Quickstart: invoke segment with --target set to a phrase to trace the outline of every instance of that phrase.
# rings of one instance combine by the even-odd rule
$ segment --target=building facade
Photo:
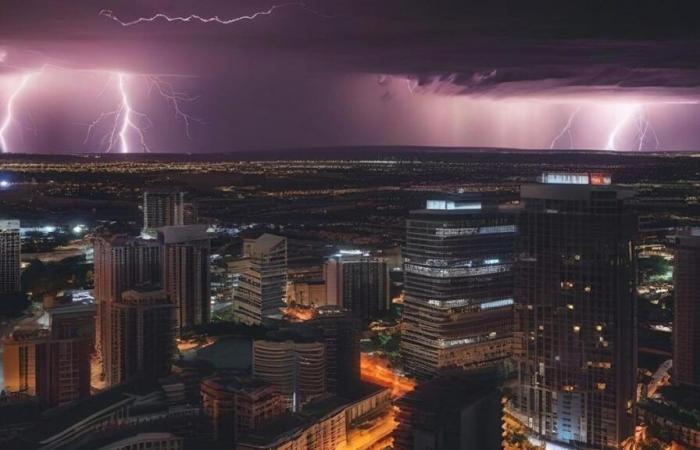
[[[118,337],[113,335],[117,326],[111,322],[113,305],[122,301],[122,293],[138,286],[147,285],[157,286],[161,284],[162,278],[162,253],[161,246],[153,240],[134,238],[119,235],[106,238],[97,238],[94,242],[94,258],[95,282],[94,295],[97,306],[96,337],[97,352],[101,363],[106,382],[109,386],[121,378],[113,374],[120,373],[113,366],[118,365],[118,354],[112,352],[119,344]]]
[[[247,264],[239,279],[239,284],[234,297],[234,315],[237,321],[248,324],[259,324],[267,317],[280,317],[280,308],[284,306],[286,294],[287,256],[287,242],[286,238],[269,234],[264,234],[258,238],[245,241],[243,251]]]
[[[216,434],[217,440],[231,442],[249,432],[258,428],[263,422],[281,414],[285,411],[285,404],[283,396],[272,386],[259,380],[236,377],[212,376],[202,381],[201,388],[202,407],[205,414],[211,418]]]
[[[180,331],[209,322],[211,309],[210,270],[210,241],[207,231],[207,227],[203,225],[180,226],[164,227],[158,230],[158,238],[163,250],[163,286],[170,299],[176,306],[176,319],[177,327]]]
[[[429,378],[448,368],[459,367],[463,368],[502,364],[511,355],[512,333],[513,283],[512,272],[515,225],[513,216],[502,212],[495,206],[483,205],[478,198],[458,200],[428,200],[426,209],[411,212],[407,225],[407,238],[404,252],[405,292],[401,349],[407,371],[417,378]]]
[[[323,268],[326,282],[326,304],[339,306],[352,312],[355,316],[364,321],[369,321],[378,317],[389,310],[389,280],[387,264],[384,259],[371,256],[366,252],[351,250],[346,250],[330,257]]]
[[[318,315],[307,323],[321,330],[326,352],[326,378],[328,391],[336,395],[349,398],[361,381],[360,370],[360,339],[361,325],[360,321],[348,312],[331,307],[318,309]]]
[[[16,220],[0,220],[0,294],[10,294],[19,292],[21,290],[20,281],[20,256],[21,252],[20,229],[20,222]]]
[[[120,302],[116,302],[111,305],[111,322],[112,327],[111,358],[105,372],[107,383],[112,385],[130,381],[137,378],[153,380],[169,374],[175,346],[175,306],[170,301],[164,290],[150,287],[140,287],[122,293]]]
[[[143,232],[154,236],[157,229],[166,226],[180,226],[185,224],[184,218],[185,214],[184,192],[174,189],[146,189],[143,194]]]
[[[94,348],[94,333],[95,309],[93,305],[78,304],[55,307],[48,312],[49,321],[47,326],[33,322],[25,326],[21,326],[3,341],[3,365],[6,391],[14,393],[16,392],[36,396],[42,406],[47,407],[61,406],[89,396],[91,378],[90,358]]]
[[[326,353],[325,344],[321,341],[299,339],[295,336],[270,336],[264,340],[257,340],[253,342],[253,353],[252,370],[253,376],[267,382],[275,388],[284,396],[286,408],[296,411],[307,402],[326,393]]]
[[[522,423],[542,439],[584,448],[615,448],[633,432],[636,390],[636,347],[635,260],[633,245],[637,227],[636,216],[627,208],[627,200],[633,193],[610,186],[610,177],[603,174],[544,174],[541,183],[521,186],[521,209],[518,222],[516,281],[516,315],[518,386],[514,405]]]
[[[673,333],[674,331],[673,379],[675,383],[684,384],[700,387],[700,228],[695,228],[687,235],[676,237],[674,276],[674,291],[675,295]]]

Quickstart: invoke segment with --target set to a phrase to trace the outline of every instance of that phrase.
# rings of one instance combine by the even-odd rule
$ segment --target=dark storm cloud
[[[194,61],[191,71],[214,72],[233,66],[230,47],[245,49],[263,54],[297,54],[313,63],[342,70],[410,76],[421,86],[446,79],[464,88],[457,93],[509,95],[561,88],[580,90],[588,86],[631,89],[648,88],[697,88],[700,84],[700,53],[697,3],[691,0],[670,2],[577,0],[564,2],[549,0],[430,1],[390,0],[384,2],[307,0],[309,8],[334,17],[326,20],[300,8],[289,8],[254,22],[243,22],[229,27],[221,25],[151,23],[125,28],[97,13],[104,8],[127,20],[162,12],[177,15],[197,14],[231,17],[270,7],[275,1],[245,1],[241,2],[177,0],[108,1],[80,0],[4,0],[0,20],[0,40],[24,40],[25,52],[34,48],[71,63],[87,65],[97,60],[100,64],[114,60],[135,65],[137,70],[182,70],[182,60]],[[151,45],[163,52],[161,57],[139,62],[137,56]],[[57,44],[62,40],[82,48],[95,47],[94,51],[75,51]],[[133,62],[123,55],[131,50],[137,55]]]
[[[178,74],[177,85],[200,99],[186,106],[208,125],[196,128],[194,143],[184,142],[180,134],[157,131],[164,143],[155,146],[179,151],[379,143],[427,143],[480,120],[471,105],[453,104],[451,129],[424,126],[427,122],[446,123],[445,109],[408,92],[470,99],[573,96],[595,100],[602,95],[652,96],[691,103],[700,98],[700,16],[696,0],[556,0],[306,0],[307,9],[290,7],[255,21],[240,22],[233,26],[157,22],[126,27],[98,13],[105,8],[126,21],[159,13],[231,17],[269,8],[276,0],[0,0],[0,50],[5,52],[0,63],[0,74],[37,68],[46,62],[69,69]],[[462,136],[436,143],[472,145],[474,137],[486,136],[479,145],[511,145],[500,136],[516,134],[480,122]],[[523,146],[547,145],[570,110],[542,111],[546,123],[538,139],[526,140],[536,123],[523,124]],[[685,139],[674,147],[685,148],[700,139],[691,129],[700,114],[690,106],[682,112],[688,132],[673,132]],[[55,99],[50,108],[80,109],[96,102],[82,99],[77,85],[75,94]],[[44,139],[52,145],[62,141],[67,149],[80,139],[77,131],[61,131],[77,135]],[[500,109],[484,114],[495,123],[502,118]],[[73,129],[48,118],[56,129]],[[47,103],[36,98],[36,109],[48,108]],[[97,74],[94,90],[99,92],[103,82]],[[461,107],[470,121],[462,123]],[[23,97],[28,110],[33,99]],[[148,97],[138,106],[147,108]],[[101,98],[108,106],[109,95]]]

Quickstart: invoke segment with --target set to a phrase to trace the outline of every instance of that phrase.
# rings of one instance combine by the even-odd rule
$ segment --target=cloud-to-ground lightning
[[[244,21],[251,21],[257,19],[258,17],[271,15],[276,11],[283,8],[293,7],[300,8],[315,15],[328,18],[332,17],[310,7],[305,2],[299,1],[293,1],[275,4],[266,9],[257,11],[249,14],[230,18],[222,18],[218,16],[206,17],[196,14],[192,14],[185,16],[173,16],[163,13],[157,13],[148,17],[141,17],[130,21],[126,21],[119,18],[112,10],[104,9],[99,12],[99,15],[109,18],[123,26],[127,27],[143,23],[162,21],[169,22],[181,22],[186,23],[190,22],[209,23],[228,25]]]
[[[620,135],[626,127],[628,127],[631,121],[636,119],[636,132],[635,136],[636,144],[636,149],[640,151],[644,150],[646,144],[653,141],[654,149],[658,149],[660,144],[659,139],[643,105],[638,104],[623,105],[622,114],[608,136],[605,148],[607,150],[620,150],[619,139],[620,141]]]
[[[110,80],[115,80],[117,91],[119,98],[119,104],[115,110],[100,114],[94,121],[89,124],[84,143],[87,143],[93,133],[94,129],[99,126],[106,120],[111,118],[111,124],[108,131],[102,139],[101,143],[108,154],[118,146],[120,153],[131,153],[131,148],[129,141],[129,133],[135,134],[138,138],[141,150],[145,152],[150,152],[150,149],[146,142],[144,133],[153,125],[148,116],[133,109],[129,95],[127,81],[128,75],[122,73],[110,74]]]
[[[111,86],[115,86],[118,97],[118,105],[114,110],[102,113],[94,120],[87,125],[87,131],[83,142],[87,143],[100,127],[106,126],[107,130],[99,143],[105,152],[109,153],[116,149],[122,153],[130,153],[135,149],[131,146],[129,137],[136,136],[139,149],[145,152],[151,151],[146,138],[146,132],[154,126],[151,120],[145,113],[136,110],[133,106],[130,90],[130,81],[136,79],[142,79],[148,84],[149,92],[155,92],[163,98],[173,109],[176,119],[184,123],[184,134],[191,139],[190,129],[193,122],[202,123],[201,120],[183,111],[182,103],[194,101],[198,98],[190,96],[183,92],[176,90],[173,84],[156,75],[135,75],[111,72],[101,95]]]
[[[638,105],[631,104],[629,105],[624,105],[623,109],[623,113],[619,120],[618,120],[608,136],[605,147],[605,150],[609,150],[614,151],[619,150],[618,139],[619,141],[619,135],[628,123],[638,112]]]
[[[30,82],[35,73],[31,72],[23,75],[17,85],[11,93],[6,103],[5,110],[5,117],[0,127],[0,149],[2,153],[6,153],[10,152],[7,135],[7,133],[10,127],[15,120],[15,113],[14,109],[16,100]]]
[[[573,136],[572,127],[574,120],[581,109],[579,105],[572,113],[569,117],[566,123],[560,132],[552,141],[550,145],[550,149],[554,149],[555,145],[564,135],[568,136],[570,148],[574,149],[574,140]]]

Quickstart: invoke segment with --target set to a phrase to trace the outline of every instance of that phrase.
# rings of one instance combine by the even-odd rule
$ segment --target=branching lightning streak
[[[550,149],[554,149],[555,144],[565,135],[567,135],[569,139],[570,148],[574,149],[574,142],[572,130],[572,126],[575,118],[580,111],[581,107],[577,107],[569,117],[566,123],[560,132],[552,141],[550,145]]]
[[[637,113],[638,115],[639,107],[636,105],[629,105],[625,108],[625,112],[618,122],[616,124],[609,135],[607,141],[605,148],[607,150],[615,151],[619,149],[617,141],[620,133],[624,128],[630,119],[631,120]]]
[[[100,146],[108,153],[118,147],[121,153],[130,153],[132,149],[129,145],[129,136],[134,134],[138,137],[140,149],[146,152],[152,151],[146,141],[145,134],[153,125],[149,117],[145,114],[134,109],[129,92],[128,80],[131,76],[124,73],[110,73],[109,79],[99,96],[103,95],[110,86],[116,85],[119,101],[117,108],[111,111],[101,113],[96,119],[87,124],[87,130],[83,143],[87,144],[97,128],[105,124],[109,124],[107,132],[100,141]],[[143,75],[142,77],[148,84],[149,92],[156,92],[171,105],[177,119],[183,122],[185,126],[185,135],[191,139],[190,128],[193,123],[203,123],[203,121],[185,112],[182,107],[182,102],[195,101],[198,97],[190,96],[183,92],[176,90],[173,84],[156,75]]]
[[[6,111],[5,118],[0,127],[0,150],[4,153],[10,152],[9,146],[7,139],[6,133],[11,125],[14,121],[14,105],[17,98],[29,83],[31,79],[36,73],[28,73],[23,75],[18,85],[10,95],[6,105]]]
[[[622,116],[618,121],[608,137],[605,150],[619,150],[620,146],[618,144],[619,136],[632,119],[636,119],[637,132],[635,138],[637,143],[636,148],[638,151],[642,151],[648,143],[653,142],[655,150],[659,148],[660,142],[655,130],[642,105],[635,104],[633,105],[627,105]]]
[[[637,128],[638,126],[638,151],[642,151],[645,143],[650,139],[654,139],[654,149],[658,150],[660,143],[657,135],[655,130],[648,117],[643,111],[638,114]]]
[[[181,107],[181,102],[191,102],[196,100],[199,98],[197,97],[190,96],[183,92],[178,91],[174,88],[173,84],[162,79],[156,76],[147,76],[147,81],[149,82],[151,91],[155,90],[172,106],[176,119],[181,120],[185,125],[185,134],[189,140],[191,138],[190,129],[192,122],[203,123],[200,119],[194,117],[184,112]]]
[[[157,13],[149,17],[143,17],[130,21],[125,21],[116,16],[112,10],[104,9],[99,12],[100,15],[111,19],[125,27],[136,25],[140,23],[155,22],[161,20],[168,22],[181,22],[186,23],[190,22],[211,23],[216,23],[224,25],[232,24],[243,21],[252,21],[259,17],[273,14],[276,10],[294,6],[302,9],[318,16],[329,18],[332,17],[309,7],[305,2],[299,1],[292,1],[273,5],[267,9],[254,12],[250,14],[226,19],[218,17],[220,16],[205,17],[195,14],[191,14],[187,16],[170,16],[164,13]]]
[[[95,128],[101,124],[108,118],[113,118],[111,128],[104,137],[101,142],[107,153],[111,152],[118,144],[121,153],[130,153],[131,150],[128,137],[130,133],[135,133],[139,140],[141,151],[150,152],[150,148],[147,144],[144,133],[153,125],[147,115],[137,111],[132,107],[127,85],[127,75],[123,73],[118,73],[110,77],[110,79],[116,78],[116,83],[120,101],[119,106],[115,110],[100,114],[94,121],[89,124],[84,143],[88,141]]]

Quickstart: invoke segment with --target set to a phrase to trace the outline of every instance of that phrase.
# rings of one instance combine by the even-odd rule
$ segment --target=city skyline
[[[700,2],[693,0],[195,0],[0,0],[0,449],[19,450],[700,450]]]

